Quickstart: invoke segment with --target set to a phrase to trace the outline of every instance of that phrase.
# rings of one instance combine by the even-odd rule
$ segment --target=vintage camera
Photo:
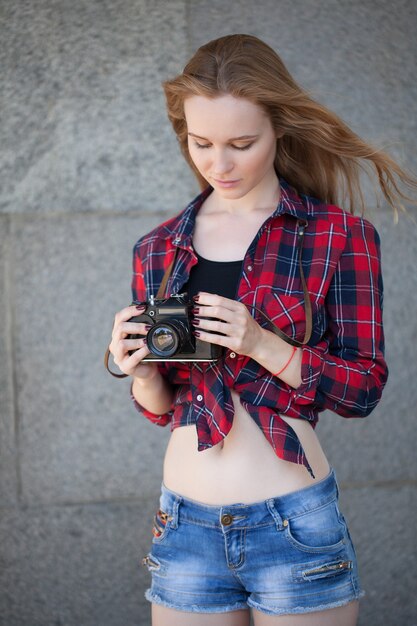
[[[147,343],[150,353],[143,361],[179,361],[184,362],[189,361],[193,362],[202,361],[216,361],[221,355],[222,351],[221,346],[202,341],[195,337],[191,323],[193,303],[188,300],[187,294],[174,294],[166,299],[154,299],[151,295],[149,303],[133,302],[134,305],[145,304],[147,309],[140,315],[132,317],[129,321],[143,323],[151,325],[151,329],[147,333]],[[141,335],[130,335],[129,338],[134,339],[141,337]]]

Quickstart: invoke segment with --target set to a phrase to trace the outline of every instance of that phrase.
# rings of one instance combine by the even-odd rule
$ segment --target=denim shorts
[[[219,613],[252,607],[266,614],[291,614],[312,612],[341,606],[361,597],[355,553],[345,521],[338,507],[338,490],[334,470],[326,478],[310,486],[282,496],[251,504],[240,503],[222,506],[205,505],[168,490],[163,484],[159,507],[154,519],[152,549],[142,562],[151,571],[152,583],[145,597],[151,602],[182,611],[206,613]]]

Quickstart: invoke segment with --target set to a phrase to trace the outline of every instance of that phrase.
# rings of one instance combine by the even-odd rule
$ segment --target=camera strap
[[[172,261],[167,268],[162,279],[161,283],[156,296],[155,297],[156,300],[165,298],[165,289],[168,281],[170,277],[176,261],[178,253],[178,248],[176,246],[174,256]]]
[[[294,339],[286,335],[262,310],[254,306],[250,308],[257,311],[262,317],[268,321],[271,327],[271,331],[289,344],[297,347],[301,347],[309,341],[312,331],[312,312],[310,296],[308,290],[302,265],[302,252],[305,230],[308,224],[307,220],[297,220],[297,242],[299,271],[303,290],[306,324],[304,337],[302,342]],[[176,247],[173,259],[165,271],[164,275],[157,293],[155,299],[161,299],[165,297],[165,290],[176,261],[178,252],[178,247]],[[127,374],[119,374],[111,371],[109,365],[110,351],[108,347],[104,356],[104,363],[105,367],[110,374],[117,378],[126,378]]]

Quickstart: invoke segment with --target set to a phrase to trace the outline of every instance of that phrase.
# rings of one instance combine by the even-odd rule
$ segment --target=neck
[[[243,197],[235,198],[228,198],[221,195],[215,190],[213,191],[211,201],[218,211],[228,213],[231,215],[238,215],[263,212],[273,212],[276,208],[280,200],[281,195],[279,182],[275,173],[273,179],[269,181],[264,181],[259,185]]]

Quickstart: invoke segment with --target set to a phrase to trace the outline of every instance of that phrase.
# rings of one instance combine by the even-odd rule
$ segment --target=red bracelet
[[[293,346],[293,350],[291,355],[288,360],[285,364],[278,372],[273,375],[275,376],[279,376],[288,366],[292,360],[294,356],[297,349],[297,347],[295,346]]]

